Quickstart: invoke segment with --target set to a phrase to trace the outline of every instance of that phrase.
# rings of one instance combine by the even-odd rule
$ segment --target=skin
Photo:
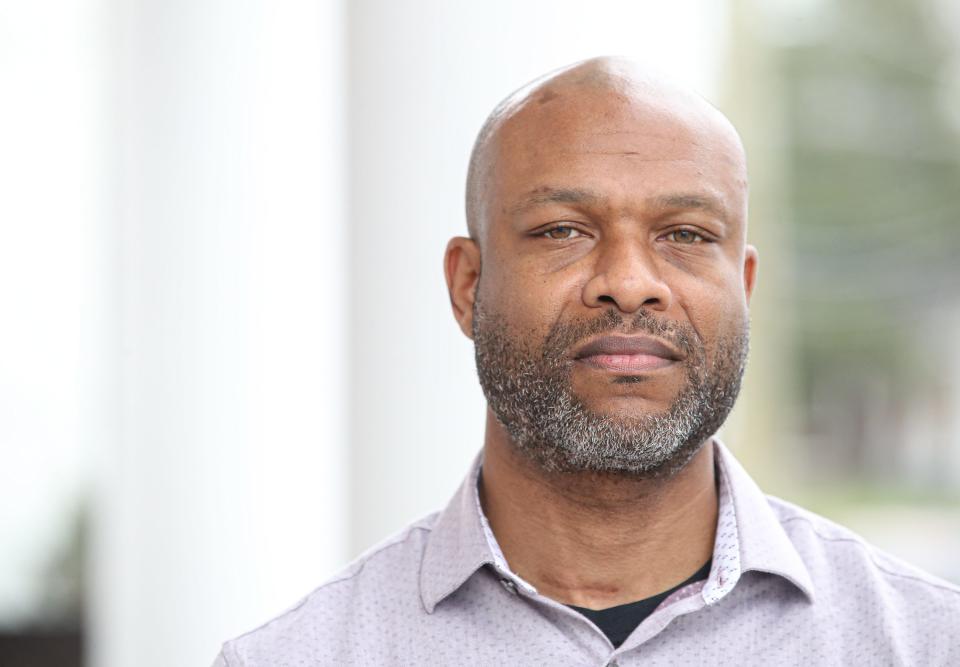
[[[520,91],[499,109],[475,150],[468,190],[468,224],[472,236],[452,238],[445,253],[445,272],[453,312],[464,335],[471,336],[473,303],[478,294],[520,335],[541,343],[554,322],[599,315],[611,307],[628,317],[645,308],[657,317],[691,325],[703,341],[710,360],[717,337],[744,325],[756,275],[757,251],[746,243],[747,179],[743,147],[730,123],[704,100],[617,59],[590,60],[552,75]],[[598,609],[643,599],[684,581],[709,559],[713,548],[718,510],[712,447],[702,447],[686,467],[668,478],[589,473],[548,473],[516,451],[505,429],[487,409],[481,501],[509,566],[545,595],[563,603]],[[667,411],[682,385],[685,377],[680,362],[644,372],[643,382],[614,382],[612,372],[576,362],[572,374],[572,388],[590,410],[611,415]]]

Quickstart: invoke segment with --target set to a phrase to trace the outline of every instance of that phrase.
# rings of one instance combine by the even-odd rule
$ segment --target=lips
[[[575,359],[593,367],[616,372],[644,372],[668,366],[684,358],[681,354],[668,345],[656,339],[645,336],[614,336],[599,337],[586,344],[577,351]]]

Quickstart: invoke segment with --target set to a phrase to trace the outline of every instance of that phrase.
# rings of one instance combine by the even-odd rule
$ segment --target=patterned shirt
[[[213,667],[243,667],[321,665],[557,665],[562,666],[707,665],[960,665],[960,589],[887,555],[840,526],[782,500],[765,496],[721,442],[713,439],[718,476],[718,522],[710,577],[679,589],[663,601],[617,649],[585,616],[544,595],[509,569],[480,507],[476,483],[480,456],[446,509],[423,519],[370,550],[286,612],[224,646]]]

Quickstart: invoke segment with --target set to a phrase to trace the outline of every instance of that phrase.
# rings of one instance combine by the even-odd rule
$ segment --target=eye
[[[704,242],[706,240],[705,237],[698,233],[688,229],[679,229],[668,233],[665,237],[672,241],[681,244],[687,244],[687,245]]]
[[[554,240],[567,240],[575,238],[582,235],[579,231],[569,226],[559,225],[544,231],[541,235]]]

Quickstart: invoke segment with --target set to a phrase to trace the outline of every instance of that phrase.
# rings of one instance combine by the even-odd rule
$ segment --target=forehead
[[[745,209],[746,173],[742,151],[736,134],[715,110],[694,100],[638,100],[614,93],[560,93],[552,92],[533,96],[501,126],[492,147],[490,170],[492,196],[501,210],[507,210],[528,193],[542,187],[579,187],[603,194],[608,200],[629,204],[631,200],[688,192],[700,192],[720,200],[734,217]]]

